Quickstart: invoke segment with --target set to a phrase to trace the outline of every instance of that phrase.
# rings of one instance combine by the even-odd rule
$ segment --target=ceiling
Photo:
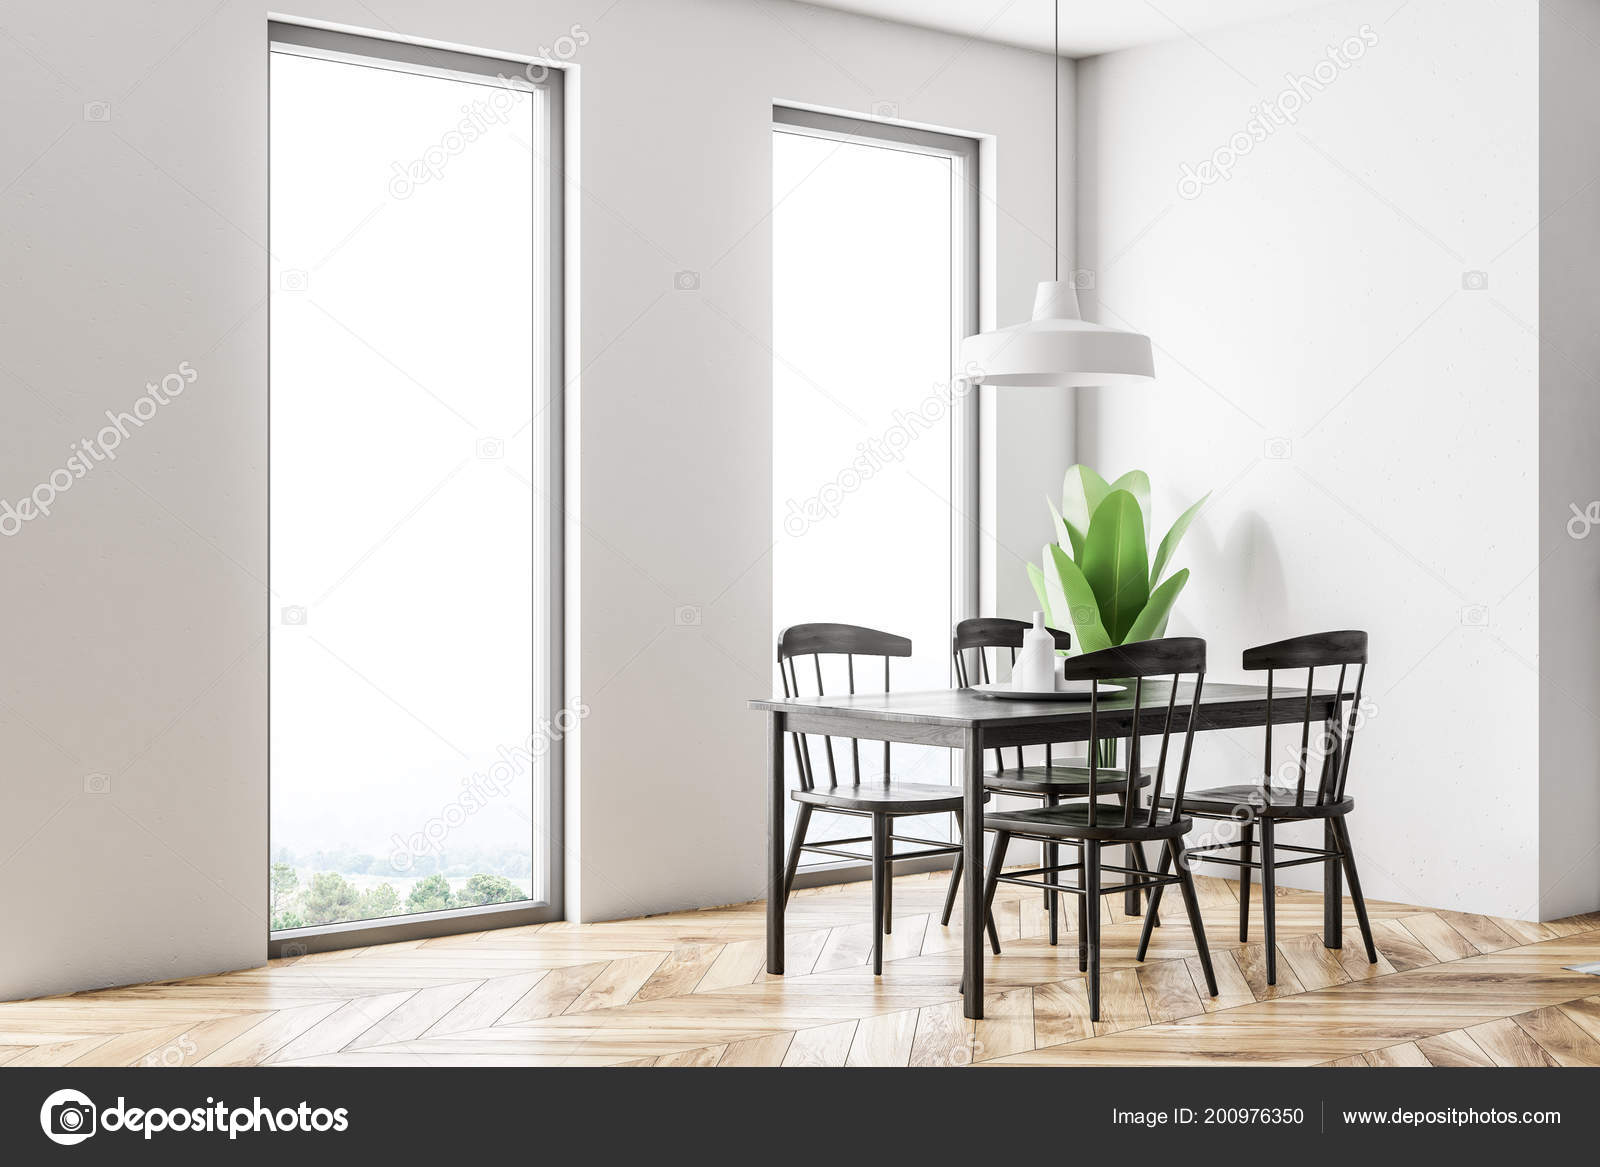
[[[1082,57],[1184,36],[1317,6],[1327,0],[1071,0],[1059,0],[1061,53],[1071,57]],[[1052,42],[1051,0],[806,0],[817,5],[1048,52]]]

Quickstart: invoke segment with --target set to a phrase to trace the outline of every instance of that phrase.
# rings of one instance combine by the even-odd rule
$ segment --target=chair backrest
[[[1305,805],[1307,776],[1311,754],[1312,696],[1317,669],[1337,667],[1336,702],[1317,745],[1322,755],[1322,768],[1311,803],[1318,806],[1339,801],[1344,794],[1353,737],[1357,725],[1368,650],[1368,635],[1364,631],[1346,630],[1307,635],[1247,649],[1242,660],[1244,670],[1267,672],[1267,718],[1263,759],[1262,787],[1272,785],[1272,706],[1277,671],[1306,669],[1300,743],[1294,762],[1297,805]],[[1357,667],[1349,717],[1344,713],[1347,674],[1351,666]]]
[[[1014,665],[1024,634],[1032,627],[1029,622],[1007,618],[971,618],[960,622],[956,627],[953,638],[953,655],[957,685],[964,688],[979,683],[992,683],[997,676],[1002,653],[1007,653],[1009,662]],[[1049,628],[1058,649],[1070,649],[1071,643],[1069,632]],[[998,768],[1003,771],[1006,765],[1003,751],[997,747],[994,752]],[[1024,766],[1022,747],[1015,747],[1015,762],[1018,769]],[[1052,761],[1051,747],[1046,745],[1046,765]]]
[[[1117,646],[1067,659],[1064,669],[1065,680],[1126,683],[1129,693],[1115,695],[1113,711],[1117,724],[1114,732],[1104,731],[1098,682],[1090,695],[1089,742],[1126,735],[1129,742],[1127,773],[1134,776],[1141,772],[1142,737],[1160,735],[1160,743],[1151,802],[1145,825],[1156,826],[1166,783],[1166,771],[1179,691],[1185,676],[1193,677],[1168,821],[1180,818],[1206,667],[1206,642],[1198,638],[1166,638]],[[1099,825],[1099,750],[1089,749],[1088,825]],[[1127,797],[1122,808],[1122,825],[1133,826],[1140,811],[1138,798]],[[1146,712],[1143,705],[1147,696],[1166,699]],[[1105,807],[1105,812],[1114,814],[1117,808]],[[1159,729],[1151,723],[1159,718]]]
[[[822,662],[824,656],[844,656],[846,667],[846,683],[849,694],[857,693],[855,657],[882,657],[883,692],[890,689],[890,658],[911,656],[912,646],[910,639],[866,627],[833,623],[810,623],[790,626],[780,633],[777,646],[777,660],[786,698],[825,695]],[[791,732],[802,790],[814,789],[815,778],[807,734]],[[839,786],[838,771],[831,736],[824,736],[828,786]],[[849,737],[852,785],[861,785],[859,740]],[[883,780],[887,784],[890,774],[890,743],[883,742]],[[813,659],[810,670],[797,669],[798,659],[809,655]],[[802,683],[802,674],[814,679],[814,691],[808,693]]]

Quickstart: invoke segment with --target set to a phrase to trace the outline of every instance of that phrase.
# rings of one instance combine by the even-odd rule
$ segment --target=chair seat
[[[1354,806],[1354,798],[1348,797],[1320,806],[1314,805],[1316,794],[1315,787],[1307,788],[1304,805],[1297,805],[1296,789],[1279,787],[1265,789],[1258,784],[1241,784],[1207,790],[1186,792],[1183,801],[1183,810],[1200,814],[1240,818],[1239,808],[1252,808],[1257,817],[1268,817],[1276,819],[1310,819],[1334,817],[1348,813]],[[1171,797],[1165,795],[1160,799],[1163,805],[1171,805]]]
[[[993,772],[985,774],[985,787],[990,790],[1009,793],[1044,795],[1056,795],[1060,797],[1088,797],[1090,786],[1088,766],[1075,760],[1068,763],[1055,763]],[[1126,770],[1102,769],[1097,773],[1096,788],[1098,794],[1107,796],[1127,794],[1128,776]],[[1152,774],[1142,771],[1136,778],[1136,788],[1143,789],[1152,783]]]
[[[901,782],[879,783],[865,782],[858,786],[845,785],[790,791],[794,801],[835,810],[851,810],[887,814],[924,814],[944,812],[960,813],[963,808],[963,792],[955,786]]]
[[[1144,825],[1148,811],[1137,812],[1135,825],[1123,826],[1121,811],[1101,806],[1095,826],[1089,826],[1087,805],[1045,807],[1016,811],[1003,811],[985,814],[984,828],[1023,835],[1120,842],[1154,841],[1181,836],[1192,828],[1194,821],[1185,816],[1171,823],[1164,817],[1154,826]]]

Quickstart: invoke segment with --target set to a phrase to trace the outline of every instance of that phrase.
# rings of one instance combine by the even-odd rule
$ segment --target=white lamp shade
[[[1114,329],[1081,320],[1075,287],[1065,281],[1044,281],[1038,285],[1032,319],[1022,324],[965,337],[960,350],[964,378],[977,383],[1012,386],[1078,387],[1112,385],[1154,378],[1151,343],[1146,335]]]

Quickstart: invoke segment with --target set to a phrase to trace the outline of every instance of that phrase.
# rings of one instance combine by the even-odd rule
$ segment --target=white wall
[[[1596,45],[1600,45],[1600,7],[1582,0],[1545,0],[1540,6],[1539,286],[1540,290],[1539,573],[1540,758],[1541,762],[1539,881],[1542,915],[1549,918],[1595,909],[1600,880],[1600,653],[1600,540],[1585,531],[1591,503],[1600,498],[1600,398],[1594,391],[1600,368],[1600,289],[1594,265],[1600,246],[1600,74],[1595,70]]]
[[[1527,918],[1540,913],[1538,728],[1546,697],[1538,668],[1541,541],[1531,520],[1540,502],[1538,26],[1533,2],[1415,0],[1402,6],[1347,1],[1280,19],[1082,62],[1078,73],[1079,239],[1085,265],[1097,269],[1101,319],[1130,322],[1158,344],[1154,386],[1079,395],[1079,455],[1107,472],[1147,467],[1164,521],[1208,488],[1216,493],[1182,554],[1194,575],[1170,630],[1209,638],[1215,680],[1241,679],[1237,654],[1247,645],[1320,629],[1361,626],[1373,636],[1368,690],[1377,711],[1358,738],[1349,782],[1358,807],[1351,826],[1369,896]],[[1179,194],[1180,167],[1210,158],[1295,76],[1306,74],[1366,25],[1378,39],[1285,124],[1248,143],[1227,180]],[[1260,733],[1205,739],[1196,755],[1196,784],[1245,780],[1259,771]],[[1465,271],[1487,271],[1487,289],[1464,289]],[[1577,906],[1597,907],[1592,880]]]
[[[890,101],[904,120],[995,135],[993,200],[983,208],[998,264],[987,311],[1011,320],[1026,311],[1033,283],[1049,265],[1049,60],[1041,56],[802,6],[737,3],[622,5],[598,27],[582,55],[583,277],[583,370],[581,600],[576,686],[594,710],[581,729],[575,869],[569,864],[569,916],[595,920],[764,895],[763,727],[743,702],[771,687],[770,549],[770,106],[774,99],[859,111]],[[1002,402],[996,437],[1024,460],[1060,464],[1071,435],[1033,424],[1024,403]],[[698,295],[671,292],[671,275],[679,267],[702,273]],[[677,627],[673,613],[683,603],[704,609],[700,627]],[[996,513],[1011,515],[1009,476],[1000,477]],[[996,534],[998,563],[1018,538],[1003,527]]]
[[[185,359],[199,372],[197,384],[60,501],[57,512],[1,542],[2,647],[0,913],[12,942],[0,957],[0,998],[259,964],[266,942],[265,587],[266,5],[185,3],[7,7],[0,63],[0,381],[10,408],[0,435],[0,496],[15,499],[65,459],[68,446]],[[643,3],[398,0],[375,9],[354,0],[303,0],[289,15],[505,52],[533,55],[577,22],[591,38],[576,57],[577,296],[573,313],[569,680],[593,710],[571,752],[568,915],[585,920],[738,900],[763,893],[762,728],[744,701],[770,689],[770,104],[780,99],[864,112],[887,100],[907,120],[990,135],[986,319],[1020,319],[1050,262],[1050,60],[1034,54],[777,1],[665,0]],[[1058,402],[1000,398],[986,435],[1048,480],[1070,459],[1069,417]],[[1005,468],[991,479],[985,509],[996,516],[985,594],[1019,593],[1010,551],[1043,541],[1036,486]],[[700,272],[699,293],[673,291],[677,270]],[[674,623],[680,604],[703,608],[698,628]],[[109,121],[85,120],[85,103],[110,101]],[[88,773],[110,774],[108,793],[86,793]]]

